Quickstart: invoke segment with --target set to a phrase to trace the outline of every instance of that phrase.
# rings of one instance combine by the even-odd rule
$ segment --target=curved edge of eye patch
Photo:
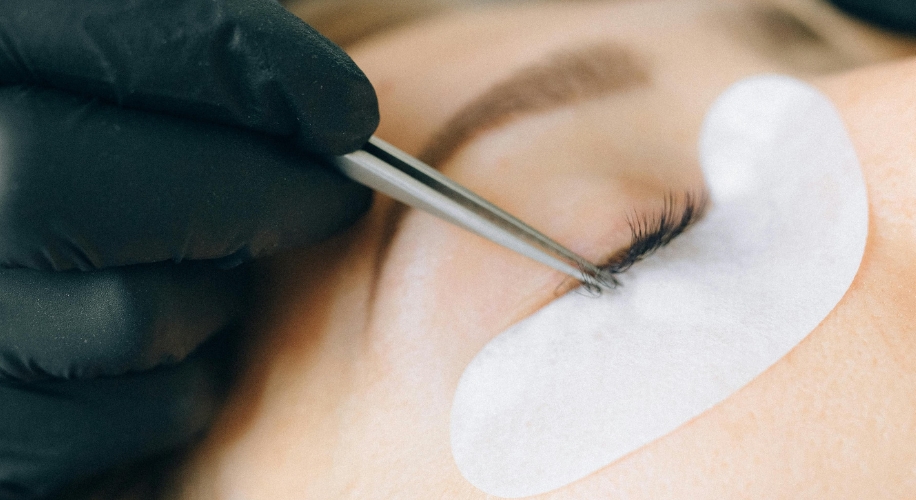
[[[699,146],[705,182],[709,191],[716,193],[713,202],[747,195],[746,189],[758,186],[759,174],[752,171],[747,146],[755,148],[756,156],[751,160],[760,160],[759,155],[789,156],[798,154],[800,148],[812,147],[827,148],[827,144],[818,143],[814,128],[839,132],[832,136],[829,146],[848,153],[839,159],[845,175],[857,178],[851,193],[862,206],[855,208],[868,210],[864,177],[844,123],[829,98],[814,86],[792,77],[778,74],[762,74],[743,79],[727,88],[710,107],[704,120]],[[773,144],[792,147],[773,151],[767,147]],[[804,123],[813,128],[807,132],[800,129]],[[759,123],[767,124],[768,129],[760,128]],[[766,99],[752,97],[766,95]]]
[[[700,142],[701,161],[709,190],[710,206],[704,218],[676,240],[627,272],[618,291],[597,298],[568,293],[497,336],[476,355],[464,372],[454,395],[451,417],[451,446],[456,465],[470,484],[491,495],[515,499],[547,492],[577,481],[669,433],[729,397],[778,361],[813,330],[845,295],[861,264],[868,228],[868,206],[863,175],[845,127],[829,99],[812,86],[791,77],[765,74],[738,82],[724,92],[708,111]]]

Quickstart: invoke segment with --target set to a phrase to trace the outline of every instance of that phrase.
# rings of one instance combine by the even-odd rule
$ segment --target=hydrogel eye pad
[[[451,425],[452,452],[459,469],[472,484],[487,493],[510,498],[544,493],[578,480],[671,431],[728,397],[782,358],[826,317],[849,288],[860,264],[866,240],[868,217],[866,191],[855,153],[836,110],[824,95],[806,84],[788,77],[762,76],[737,83],[720,97],[708,113],[700,142],[701,163],[713,204],[703,220],[669,245],[622,276],[623,286],[596,299],[573,291],[491,340],[466,368],[454,397]]]

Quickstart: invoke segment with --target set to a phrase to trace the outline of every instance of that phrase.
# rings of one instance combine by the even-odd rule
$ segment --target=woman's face
[[[654,212],[669,194],[702,190],[696,147],[700,124],[711,101],[731,83],[752,73],[777,72],[808,78],[912,53],[913,45],[857,24],[818,1],[617,1],[518,6],[450,14],[365,41],[350,52],[377,87],[383,120],[378,135],[406,151],[429,159],[442,171],[588,259],[600,262],[629,244],[628,215]],[[416,210],[404,210],[380,196],[370,214],[352,231],[320,247],[278,259],[271,268],[267,298],[237,391],[206,442],[192,455],[180,476],[186,494],[203,498],[473,498],[485,496],[464,480],[453,463],[449,442],[449,410],[460,375],[474,355],[497,334],[576,285],[561,274]],[[916,486],[913,372],[898,373],[895,359],[909,344],[903,333],[912,322],[913,260],[900,261],[900,249],[914,249],[911,223],[898,212],[916,189],[902,190],[887,147],[870,162],[868,141],[859,150],[872,198],[872,225],[868,249],[858,280],[834,313],[785,359],[729,399],[665,437],[546,498],[628,495],[683,498],[846,493],[901,492]],[[863,73],[820,82],[851,122],[867,118],[870,82],[899,81]],[[505,114],[493,104],[509,97],[522,104]],[[874,98],[895,98],[887,88]]]

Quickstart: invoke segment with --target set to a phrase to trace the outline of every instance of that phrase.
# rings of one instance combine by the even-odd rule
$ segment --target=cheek
[[[427,214],[411,210],[406,214],[390,247],[379,282],[380,295],[375,306],[377,313],[373,327],[375,339],[389,337],[393,344],[416,335],[416,342],[420,343],[438,339],[445,343],[444,349],[465,349],[467,356],[456,364],[457,373],[481,346],[498,332],[519,318],[525,316],[569,287],[563,285],[564,277],[541,265]]]
[[[403,216],[381,267],[372,326],[373,342],[382,346],[375,352],[390,352],[390,347],[415,358],[416,350],[403,347],[410,343],[423,350],[433,349],[453,366],[454,383],[473,355],[498,333],[578,285],[576,281],[539,263],[425,213],[410,209]],[[606,176],[557,175],[533,179],[528,185],[502,188],[496,181],[484,189],[472,188],[574,251],[597,262],[612,250],[629,242],[629,231],[624,212],[612,208],[596,209],[618,187]]]

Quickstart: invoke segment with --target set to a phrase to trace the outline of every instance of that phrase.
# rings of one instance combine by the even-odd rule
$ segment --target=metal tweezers
[[[448,178],[433,168],[376,137],[372,137],[362,149],[333,159],[334,164],[346,176],[357,182],[406,204],[434,215],[579,280],[588,289],[596,291],[611,288],[615,280],[597,266],[554,241],[513,216]]]

